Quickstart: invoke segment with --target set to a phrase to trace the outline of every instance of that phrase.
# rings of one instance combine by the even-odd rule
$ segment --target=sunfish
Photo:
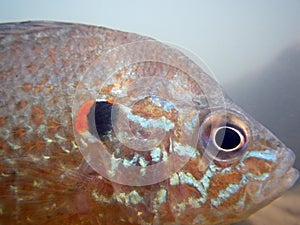
[[[267,129],[248,115],[229,98],[209,72],[199,62],[184,51],[145,36],[94,26],[54,22],[20,22],[0,25],[0,224],[140,224],[144,225],[157,224],[230,224],[243,220],[272,201],[293,185],[298,177],[298,171],[292,167],[296,155]]]

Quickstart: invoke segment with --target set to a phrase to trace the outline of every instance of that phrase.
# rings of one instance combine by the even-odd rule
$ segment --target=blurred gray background
[[[50,20],[74,22],[98,25],[141,34],[153,37],[162,41],[170,42],[183,47],[193,52],[205,61],[214,72],[216,77],[233,99],[255,118],[268,127],[291,148],[295,150],[298,156],[297,168],[300,168],[300,59],[300,0],[272,1],[234,1],[230,0],[208,1],[182,1],[170,0],[160,1],[156,0],[148,1],[129,0],[125,1],[93,1],[55,0],[49,1],[29,0],[25,1],[11,0],[0,2],[0,22],[6,22],[30,20]]]

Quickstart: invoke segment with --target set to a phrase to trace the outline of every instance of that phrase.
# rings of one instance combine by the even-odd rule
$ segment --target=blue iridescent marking
[[[163,116],[162,118],[158,119],[152,119],[150,118],[146,119],[140,116],[131,114],[132,113],[128,113],[127,116],[130,120],[138,123],[144,128],[160,128],[165,130],[168,131],[174,128],[174,123],[173,123],[167,119]]]
[[[151,152],[150,154],[153,162],[159,162],[160,160],[161,154],[161,150],[158,148],[154,148]]]
[[[163,107],[164,110],[169,110],[174,109],[174,105],[168,101],[165,100],[160,98],[155,95],[151,95],[151,99],[154,103],[160,107]]]
[[[237,202],[236,206],[240,208],[244,208],[245,207],[246,193],[244,193],[243,197]]]
[[[131,160],[125,159],[124,158],[123,163],[124,167],[128,168],[129,167],[137,164],[139,157],[136,153],[133,158]]]
[[[274,163],[277,162],[277,157],[278,151],[272,150],[265,150],[263,151],[250,151],[245,154],[243,158],[243,162],[246,158],[250,158],[252,157],[269,161],[274,162]]]
[[[185,124],[185,126],[189,131],[193,132],[198,123],[198,114],[194,114],[196,115],[193,115],[192,120],[189,120],[185,121],[184,126]]]
[[[213,170],[212,172],[209,168],[200,180],[198,180],[188,173],[180,172],[178,173],[180,180],[181,183],[188,184],[196,188],[202,196],[203,197],[196,199],[200,202],[204,204],[207,200],[208,195],[207,191],[210,185],[210,181],[213,176]]]
[[[226,188],[225,190],[221,190],[216,198],[210,200],[211,204],[215,207],[217,207],[222,204],[223,201],[229,198],[234,194],[240,190],[244,185],[248,183],[248,181],[247,177],[243,176],[241,180],[238,184],[229,184]],[[243,198],[239,200],[239,201],[236,205],[239,207],[243,207],[245,202],[245,195]]]
[[[225,190],[221,190],[219,193],[217,198],[211,199],[211,204],[216,207],[217,207],[221,204],[222,200],[224,200],[228,199],[231,195],[235,193],[240,189],[241,185],[239,184],[229,184],[226,188]]]
[[[174,145],[174,152],[175,152],[180,156],[184,156],[192,158],[197,157],[199,155],[198,151],[194,148],[190,146],[187,145],[187,146],[180,145],[179,143],[175,142]]]
[[[270,174],[268,173],[264,173],[260,175],[256,175],[252,173],[247,173],[246,176],[255,180],[259,181],[263,181],[267,180],[270,176]]]

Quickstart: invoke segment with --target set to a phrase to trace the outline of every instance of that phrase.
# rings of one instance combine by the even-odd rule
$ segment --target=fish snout
[[[296,182],[299,177],[299,172],[297,169],[293,168],[293,166],[295,159],[295,154],[291,149],[287,148],[284,147],[279,150],[278,155],[277,154],[278,163],[270,177],[263,185],[261,191],[260,195],[263,201],[271,201],[283,194],[286,190],[290,189]]]

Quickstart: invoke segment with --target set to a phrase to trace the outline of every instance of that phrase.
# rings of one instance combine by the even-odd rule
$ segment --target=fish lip
[[[280,170],[280,165],[281,165],[285,166],[283,165],[287,164],[289,165],[287,168],[285,173],[283,174],[282,174],[281,178],[285,177],[290,179],[286,179],[290,185],[287,189],[293,186],[296,182],[299,177],[299,171],[295,168],[293,167],[296,157],[295,152],[288,148],[285,148],[284,152],[284,156],[280,162],[278,170],[279,168]]]
[[[292,169],[296,158],[294,151],[288,148],[283,148],[279,151],[281,152],[278,154],[279,159],[280,157],[281,159],[278,164],[277,168],[276,168],[274,176],[277,177],[282,177],[286,175],[286,173]]]
[[[299,177],[299,171],[295,168],[293,166],[295,159],[295,154],[291,149],[287,148],[282,148],[278,154],[278,157],[281,158],[275,170],[273,175],[269,181],[265,184],[263,190],[264,194],[268,196],[267,198],[269,198],[273,199],[278,197],[284,192],[292,187],[296,182]]]

